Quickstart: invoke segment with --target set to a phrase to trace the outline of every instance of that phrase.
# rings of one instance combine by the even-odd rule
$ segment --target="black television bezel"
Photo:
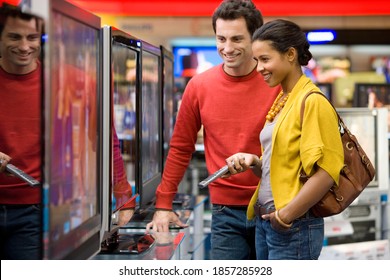
[[[165,122],[165,113],[166,115],[165,106],[165,100],[166,94],[165,89],[166,77],[165,73],[166,69],[165,64],[167,59],[171,65],[172,72],[171,75],[172,92],[170,97],[173,104],[175,103],[174,89],[175,84],[174,79],[174,58],[173,53],[163,46],[160,46],[161,50],[161,79],[162,83],[161,88],[161,109],[162,131],[162,168],[164,171],[165,162],[167,158],[168,153],[172,134],[167,140],[165,131],[167,126],[171,126]],[[175,113],[175,109],[173,106],[172,118],[174,118],[173,114]],[[175,124],[172,119],[172,131]]]
[[[113,224],[113,214],[119,209],[113,210],[113,183],[113,152],[112,148],[113,142],[112,134],[114,113],[113,106],[114,106],[113,85],[113,77],[112,68],[113,52],[112,48],[114,41],[132,50],[137,53],[136,90],[136,112],[139,112],[139,100],[141,86],[140,79],[140,72],[138,68],[140,64],[141,52],[141,43],[139,39],[127,33],[112,26],[102,26],[103,48],[103,61],[104,69],[103,73],[104,103],[104,108],[103,115],[106,120],[103,120],[104,126],[102,137],[104,141],[104,146],[103,157],[111,160],[106,160],[103,164],[107,174],[107,178],[104,179],[105,184],[108,185],[103,191],[102,209],[103,209],[101,242],[103,241],[119,229],[119,226]],[[136,120],[135,151],[135,163],[139,162],[140,160],[138,129],[139,122]],[[135,192],[132,197],[139,192],[140,185],[139,166],[135,164]]]
[[[153,175],[153,177],[143,182],[142,173],[143,173],[142,158],[138,163],[138,173],[140,182],[139,186],[139,199],[137,203],[137,209],[136,209],[138,213],[145,211],[151,207],[155,203],[156,190],[161,181],[162,173],[162,124],[161,119],[158,123],[158,132],[159,136],[158,155],[159,169],[157,173]],[[158,117],[160,118],[162,114],[161,112],[162,104],[161,94],[162,90],[161,63],[161,51],[160,47],[155,46],[145,41],[141,40],[141,67],[138,69],[141,69],[140,73],[141,77],[141,91],[140,98],[137,100],[139,103],[137,107],[139,110],[137,111],[138,121],[137,119],[139,130],[138,137],[138,141],[140,149],[140,156],[142,157],[144,147],[142,141],[142,118],[143,114],[142,109],[143,100],[142,96],[143,88],[142,83],[143,79],[142,75],[143,63],[143,54],[146,52],[153,55],[157,57],[158,64],[158,73],[159,77],[157,93],[158,99]]]
[[[101,65],[101,59],[102,51],[99,43],[101,39],[101,22],[99,17],[72,4],[63,0],[59,1],[48,0],[48,17],[45,24],[49,33],[48,40],[45,44],[45,51],[48,51],[49,55],[45,54],[44,65],[44,99],[45,136],[44,163],[43,171],[44,181],[42,190],[43,206],[43,220],[42,253],[43,259],[88,259],[97,254],[100,250],[100,235],[102,212],[100,203],[102,195],[101,175],[100,172],[102,160],[100,153],[101,141],[101,117],[99,113],[102,107],[101,97],[101,80],[102,76]],[[97,192],[96,199],[96,214],[71,231],[65,236],[57,241],[53,242],[48,236],[50,231],[50,226],[46,228],[46,223],[50,225],[50,180],[50,159],[51,155],[46,151],[50,151],[50,139],[50,129],[51,119],[50,115],[51,109],[51,92],[50,73],[52,66],[52,61],[50,57],[52,45],[49,40],[54,37],[54,24],[52,19],[55,12],[67,18],[78,22],[93,29],[96,31],[97,49],[96,91],[97,105],[96,109],[97,127],[96,135],[97,139],[96,158],[96,188]]]

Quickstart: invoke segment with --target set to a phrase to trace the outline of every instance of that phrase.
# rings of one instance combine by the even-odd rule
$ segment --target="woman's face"
[[[270,41],[261,41],[257,40],[252,43],[252,50],[254,59],[257,61],[257,71],[264,77],[264,81],[271,87],[274,87],[280,84],[284,85],[283,84],[291,70],[291,63],[288,58],[287,54],[282,54],[279,52],[272,46]]]

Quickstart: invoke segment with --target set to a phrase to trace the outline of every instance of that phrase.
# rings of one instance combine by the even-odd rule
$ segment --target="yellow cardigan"
[[[313,168],[315,164],[325,170],[333,179],[338,184],[340,171],[344,163],[344,157],[340,134],[338,127],[338,118],[333,108],[325,98],[317,94],[310,95],[306,100],[303,120],[301,129],[300,113],[302,101],[306,93],[313,91],[321,91],[312,82],[308,77],[303,74],[291,92],[289,98],[279,116],[275,125],[272,136],[272,150],[270,168],[270,179],[272,192],[276,209],[280,209],[287,205],[297,194],[303,186],[298,177],[302,168],[303,168],[306,174],[311,175],[316,171]],[[260,183],[249,204],[247,214],[248,219],[253,219],[255,216],[253,207],[257,199]]]

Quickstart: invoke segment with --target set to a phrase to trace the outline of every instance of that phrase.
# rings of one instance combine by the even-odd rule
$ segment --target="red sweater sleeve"
[[[156,193],[156,208],[167,209],[172,209],[172,202],[177,190],[179,184],[183,177],[195,150],[195,145],[197,137],[197,133],[201,126],[201,121],[199,111],[197,108],[196,100],[193,100],[194,90],[190,82],[186,88],[185,92],[183,96],[179,112],[176,121],[174,130],[170,144],[170,149],[167,158],[163,174],[162,181]]]
[[[116,200],[116,208],[120,208],[125,205],[125,208],[135,208],[135,198],[131,199],[132,193],[132,189],[127,179],[127,175],[125,171],[124,164],[121,154],[119,140],[115,129],[113,125],[112,133],[113,145],[113,183],[114,185],[113,190],[113,194]]]

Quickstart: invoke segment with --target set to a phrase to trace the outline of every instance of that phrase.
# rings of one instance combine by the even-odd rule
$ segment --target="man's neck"
[[[236,77],[241,77],[246,76],[253,72],[257,65],[256,61],[252,60],[247,64],[240,66],[242,67],[236,68],[227,68],[225,64],[223,67],[223,69],[225,73],[231,76]]]

